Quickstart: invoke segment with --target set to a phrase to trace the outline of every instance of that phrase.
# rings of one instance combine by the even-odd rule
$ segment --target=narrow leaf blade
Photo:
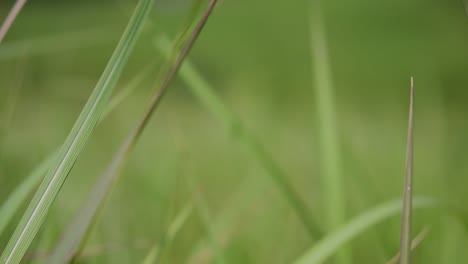
[[[102,113],[109,97],[112,92],[129,55],[143,26],[144,21],[148,14],[153,1],[151,0],[141,0],[106,68],[71,131],[57,158],[52,165],[45,177],[28,208],[22,218],[0,259],[1,263],[19,263],[23,257],[26,251],[39,229],[52,203],[73,166],[79,154],[90,136]]]

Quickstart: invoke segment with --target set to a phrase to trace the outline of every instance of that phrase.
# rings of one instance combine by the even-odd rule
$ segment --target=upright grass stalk
[[[148,108],[141,119],[128,135],[112,159],[110,163],[98,180],[87,200],[77,216],[67,228],[49,260],[48,263],[62,263],[72,259],[87,234],[91,225],[95,222],[96,215],[120,174],[120,171],[133,147],[138,140],[153,114],[157,108],[185,59],[194,45],[204,27],[214,8],[218,0],[210,0],[207,8],[188,38],[167,74],[160,88],[155,95],[150,101]]]
[[[0,42],[1,44],[3,40],[10,28],[14,21],[17,17],[26,3],[26,0],[16,0],[16,1],[5,20],[0,28]]]
[[[345,244],[371,228],[376,224],[398,214],[402,207],[402,200],[398,200],[390,201],[372,208],[361,214],[355,217],[339,228],[331,232],[315,244],[300,257],[294,264],[318,264],[323,263],[340,249]],[[426,197],[415,197],[414,202],[414,209],[435,208],[442,206],[440,202],[432,198]]]
[[[319,238],[322,234],[320,229],[311,216],[307,206],[296,191],[286,175],[260,142],[225,105],[220,97],[216,94],[213,86],[209,84],[195,68],[189,60],[186,60],[180,71],[180,77],[185,82],[192,93],[208,111],[212,113],[230,134],[241,142],[245,144],[247,148],[262,166],[284,196],[287,201],[302,223],[311,238]],[[154,39],[155,46],[165,55],[169,57],[170,49],[170,44],[166,37],[161,36]]]
[[[313,75],[315,78],[315,89],[316,103],[318,112],[320,149],[322,164],[322,176],[325,210],[325,219],[327,223],[327,230],[333,230],[339,227],[344,223],[346,215],[345,208],[345,197],[344,178],[342,174],[341,156],[337,122],[337,116],[335,104],[334,91],[329,63],[327,42],[320,4],[320,0],[313,0],[310,19],[311,52],[314,70]],[[343,248],[338,256],[338,263],[346,264],[351,262],[351,253],[347,248]]]
[[[411,77],[410,94],[409,116],[408,121],[407,141],[406,156],[406,168],[404,188],[403,199],[403,204],[401,225],[400,244],[400,264],[410,264],[411,260],[411,234],[412,214],[412,210],[413,174],[413,144],[414,110],[414,82],[413,77]]]
[[[103,111],[108,99],[116,84],[130,54],[152,6],[152,0],[140,0],[138,5],[119,43],[94,90],[88,100],[65,142],[56,159],[48,171],[16,229],[7,246],[0,258],[0,263],[19,263],[23,257],[26,251],[39,229],[51,205],[72,168],[78,156],[89,138]]]

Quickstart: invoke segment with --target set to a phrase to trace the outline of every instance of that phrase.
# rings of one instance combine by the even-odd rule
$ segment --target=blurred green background
[[[441,198],[462,207],[467,204],[468,140],[466,136],[468,103],[468,21],[462,0],[371,1],[328,0],[323,5],[337,115],[347,220],[378,204],[401,196],[403,184],[409,87],[410,76],[414,76],[416,88],[415,153],[415,194]],[[176,81],[134,151],[84,250],[90,253],[79,259],[80,263],[138,263],[162,236],[175,215],[194,200],[203,205],[207,218],[192,213],[164,257],[165,263],[212,263],[216,261],[210,241],[215,239],[229,263],[290,263],[313,244],[294,212],[259,164],[190,93],[184,83]],[[324,212],[328,201],[324,199],[321,156],[310,37],[310,1],[225,0],[220,2],[190,56],[191,60],[228,106],[260,140],[286,173],[320,225],[325,226]],[[117,0],[113,1],[29,1],[0,48],[0,201],[4,201],[12,191],[39,162],[63,142],[102,72],[137,2]],[[157,74],[155,69],[152,75],[104,121],[98,126],[63,187],[25,262],[40,261],[39,255],[50,250],[125,136],[136,123],[155,88],[153,84]],[[432,230],[414,253],[414,263],[468,263],[468,222],[441,210],[415,211],[414,234],[428,224]],[[163,56],[151,45],[154,34],[165,33],[175,37],[185,19],[190,1],[158,1],[151,15],[153,22],[142,35],[119,84],[121,88],[151,62],[163,63]],[[349,244],[354,263],[386,263],[398,250],[400,217],[394,217],[366,231]],[[0,2],[0,14],[3,21],[13,1]],[[20,217],[20,212],[5,233],[10,235]],[[9,235],[0,238],[0,249],[6,245]]]

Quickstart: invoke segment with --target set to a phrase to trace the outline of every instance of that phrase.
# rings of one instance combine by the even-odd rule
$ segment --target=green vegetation
[[[468,260],[468,213],[465,208],[468,164],[466,106],[468,19],[461,1],[394,1],[386,3],[364,0],[350,2],[321,1],[320,11],[314,1],[220,1],[178,74],[172,67],[210,1],[206,0],[166,1],[130,1],[27,2],[0,46],[0,263],[62,263],[65,259],[72,263],[395,263],[400,255],[403,263],[462,263]],[[405,199],[405,217],[402,213],[406,154],[414,144],[414,167],[408,165],[407,174],[412,176],[414,202]],[[417,97],[414,102],[414,142],[407,141],[409,94],[409,77],[415,77]],[[110,175],[110,185],[100,185],[100,175]],[[161,85],[169,88],[164,98],[158,96]],[[9,10],[13,3],[0,3],[1,10]]]

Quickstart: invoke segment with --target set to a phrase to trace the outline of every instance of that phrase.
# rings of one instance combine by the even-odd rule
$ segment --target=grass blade
[[[181,68],[180,75],[181,79],[186,83],[193,94],[222,124],[229,133],[246,145],[248,149],[266,171],[293,209],[309,234],[313,238],[320,237],[322,232],[318,226],[313,220],[306,205],[296,191],[286,175],[259,141],[248,129],[243,126],[241,121],[228,109],[216,93],[214,88],[208,83],[194,67],[188,59]],[[170,43],[165,37],[161,36],[155,39],[155,45],[164,55],[169,56],[170,50]]]
[[[345,181],[341,170],[342,166],[340,158],[341,155],[339,146],[338,125],[335,103],[333,82],[329,63],[327,42],[324,22],[320,5],[320,1],[313,1],[310,17],[311,17],[310,27],[311,47],[311,52],[314,69],[313,76],[315,76],[315,90],[317,110],[318,111],[320,152],[322,159],[322,181],[324,189],[325,213],[325,221],[328,223],[327,230],[333,230],[340,226],[344,223],[346,217],[345,206],[345,189],[343,185]],[[343,248],[337,256],[337,263],[351,263],[351,253],[347,248]]]
[[[411,234],[412,212],[412,195],[413,189],[412,185],[413,179],[413,137],[414,115],[414,82],[413,77],[411,77],[410,96],[409,116],[408,121],[407,149],[406,152],[406,171],[404,188],[403,201],[402,218],[401,223],[400,246],[400,264],[409,264],[411,261],[410,257],[411,253]]]
[[[120,174],[120,170],[128,156],[129,153],[139,138],[144,129],[148,123],[152,115],[160,104],[162,98],[178,72],[180,67],[196,41],[213,10],[218,0],[211,0],[206,10],[175,60],[159,90],[151,100],[148,108],[144,115],[127,137],[94,187],[84,205],[72,222],[66,230],[48,262],[49,263],[62,263],[72,258],[82,242],[94,220],[105,199],[108,195],[113,185]]]
[[[129,55],[136,41],[138,35],[150,10],[152,0],[141,0],[138,5],[120,41],[100,79],[77,120],[63,146],[58,157],[51,166],[28,208],[22,218],[0,259],[1,263],[19,263],[40,227],[51,205],[77,158],[90,136],[102,113],[108,98],[112,92]]]
[[[26,3],[26,0],[16,0],[15,4],[14,5],[0,28],[0,42],[1,44],[3,40],[10,28],[14,21],[17,17]]]
[[[35,168],[15,190],[9,195],[7,200],[4,202],[0,208],[0,236],[1,236],[5,228],[19,209],[23,202],[25,202],[28,197],[41,181],[42,177],[46,174],[48,169],[59,153],[60,147],[50,154],[38,165]],[[105,118],[127,98],[143,81],[149,74],[153,64],[149,64],[136,76],[111,99],[104,112],[101,119]]]
[[[390,201],[368,210],[362,214],[354,218],[340,228],[332,232],[322,239],[305,253],[305,254],[293,263],[297,264],[315,264],[322,263],[340,249],[343,245],[359,235],[360,234],[370,229],[374,225],[399,213],[402,207],[401,200],[396,200],[394,201]],[[440,203],[435,199],[424,197],[415,197],[414,202],[414,209],[433,208],[440,206]]]

